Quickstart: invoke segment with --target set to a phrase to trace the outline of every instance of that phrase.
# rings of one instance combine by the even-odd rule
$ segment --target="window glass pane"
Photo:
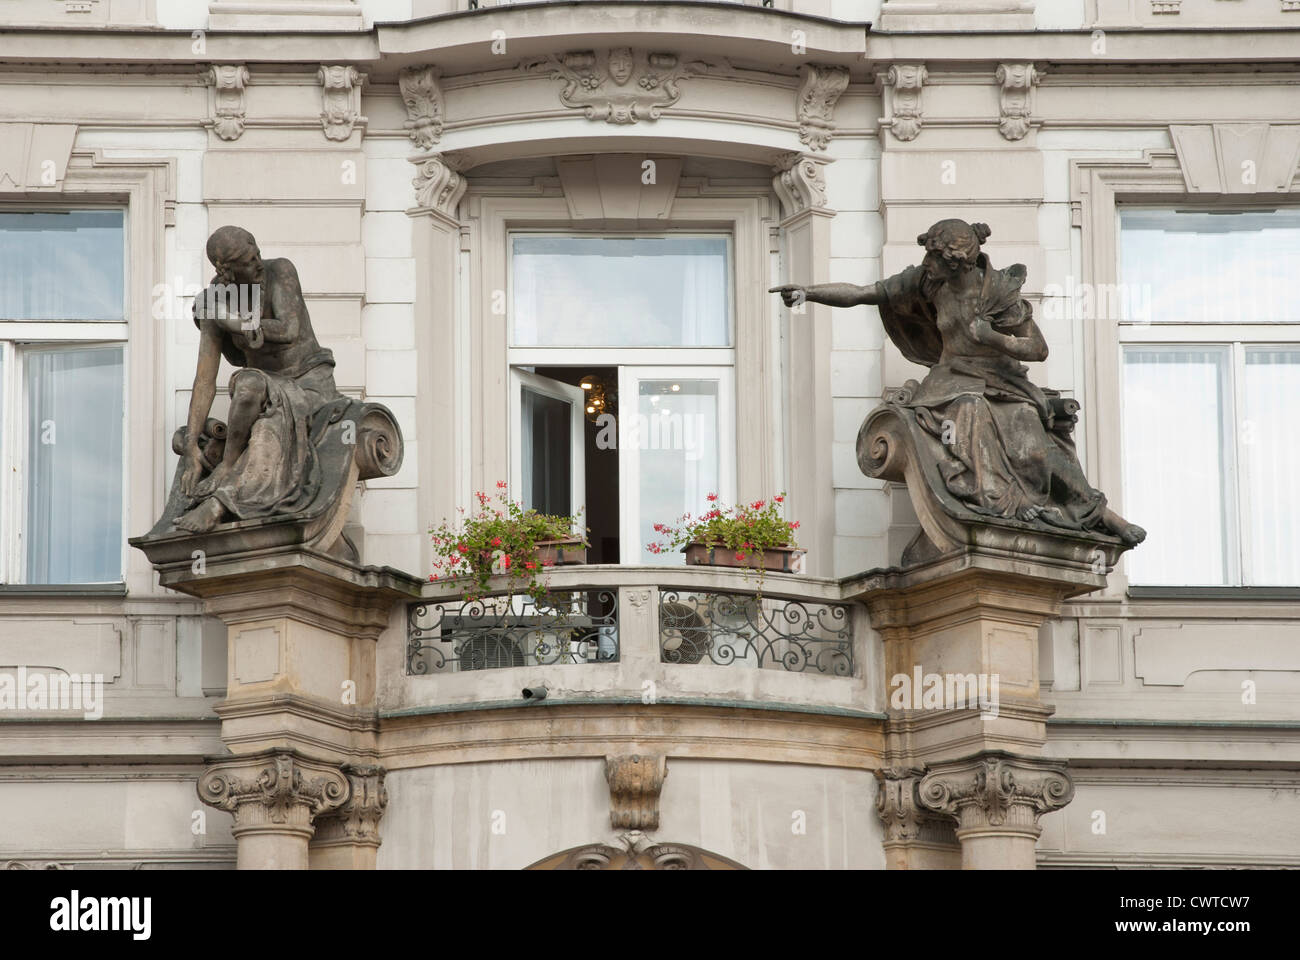
[[[0,212],[0,262],[6,266],[0,273],[0,319],[29,320],[124,320],[124,218],[121,210],[94,210],[90,211]]]
[[[26,578],[29,583],[117,582],[121,580],[122,527],[123,349],[118,347],[34,351],[27,354],[28,424],[26,559]]]
[[[571,516],[572,464],[571,407],[570,403],[523,386],[521,396],[521,452],[523,492],[522,501],[525,509],[535,509],[541,513],[557,516]]]
[[[1120,298],[1125,319],[1155,322],[1241,322],[1300,321],[1300,299],[1290,294],[1300,267],[1300,208],[1274,211],[1223,214],[1166,211],[1128,210],[1121,212],[1121,271],[1126,295]]]
[[[1149,531],[1146,541],[1127,555],[1131,583],[1152,585],[1223,585],[1229,576],[1225,498],[1223,414],[1227,392],[1228,348],[1221,346],[1128,348],[1124,354],[1123,392],[1124,515]]]
[[[638,381],[636,440],[639,449],[638,490],[639,539],[642,563],[677,564],[684,562],[681,553],[651,554],[645,546],[662,538],[652,529],[655,523],[675,524],[684,513],[700,514],[708,509],[707,494],[720,491],[719,384],[717,380],[664,379]]]
[[[727,237],[616,238],[516,236],[512,238],[513,342],[516,346],[729,346],[730,287]]]
[[[1259,347],[1246,349],[1243,418],[1240,434],[1249,557],[1250,583],[1258,585],[1300,585],[1300,448],[1296,442],[1296,404],[1300,394],[1300,347],[1281,348]]]

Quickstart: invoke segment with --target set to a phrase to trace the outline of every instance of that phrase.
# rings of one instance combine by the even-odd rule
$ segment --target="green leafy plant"
[[[761,594],[765,551],[780,547],[797,548],[794,533],[799,527],[799,522],[787,520],[782,514],[785,493],[733,507],[720,504],[718,494],[710,493],[707,498],[712,507],[698,518],[686,513],[676,524],[655,523],[654,528],[664,539],[646,545],[649,551],[656,554],[681,549],[693,543],[730,551],[736,562],[747,569],[757,569],[759,577],[759,589]]]
[[[470,601],[482,599],[490,590],[490,578],[495,575],[507,575],[511,592],[526,592],[539,607],[546,603],[547,589],[542,573],[555,562],[539,556],[539,544],[549,541],[562,541],[590,546],[585,537],[575,534],[575,530],[585,530],[574,517],[541,514],[506,496],[506,484],[499,480],[494,498],[481,491],[475,493],[479,506],[472,514],[461,508],[461,516],[454,522],[445,521],[430,529],[434,550],[434,571],[430,581],[467,580],[463,599]]]

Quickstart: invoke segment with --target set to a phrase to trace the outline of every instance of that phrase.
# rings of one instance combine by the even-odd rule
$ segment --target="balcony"
[[[406,607],[406,645],[398,679],[388,674],[382,712],[388,715],[529,704],[522,691],[546,688],[544,706],[580,703],[690,704],[861,713],[880,709],[868,684],[870,633],[865,606],[846,598],[841,581],[767,572],[760,587],[756,573],[731,568],[597,565],[555,568],[549,574],[547,595],[539,602],[499,579],[485,598],[465,602],[462,585],[427,583],[422,598]]]

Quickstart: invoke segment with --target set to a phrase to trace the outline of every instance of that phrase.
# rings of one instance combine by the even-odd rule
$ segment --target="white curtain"
[[[124,252],[123,215],[120,209],[36,213],[0,212],[0,261],[5,267],[0,273],[0,318],[19,320],[122,320],[124,316]]]
[[[63,350],[32,351],[27,354],[28,417],[26,581],[30,583],[118,582],[122,579],[123,349],[119,346]]]
[[[1253,585],[1300,585],[1300,457],[1295,420],[1297,400],[1300,396],[1300,348],[1259,347],[1246,349],[1244,396],[1244,416],[1240,437],[1245,501],[1249,583]]]
[[[1227,347],[1208,346],[1203,348],[1130,348],[1124,352],[1124,514],[1149,532],[1142,546],[1127,555],[1131,583],[1149,585],[1225,585],[1229,574],[1223,469],[1224,457],[1223,398],[1226,394]]]

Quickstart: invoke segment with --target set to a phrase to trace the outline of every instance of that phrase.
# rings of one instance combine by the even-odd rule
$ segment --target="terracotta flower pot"
[[[758,567],[758,553],[754,551],[743,551],[745,560],[736,560],[737,551],[721,544],[708,545],[701,543],[690,543],[683,548],[687,565],[709,565],[753,569]],[[762,569],[788,573],[802,573],[805,551],[796,547],[779,546],[766,548],[762,553]]]
[[[579,565],[587,563],[587,547],[583,545],[581,541],[575,539],[565,540],[542,541],[537,543],[537,562],[544,567],[549,560],[553,566]]]

